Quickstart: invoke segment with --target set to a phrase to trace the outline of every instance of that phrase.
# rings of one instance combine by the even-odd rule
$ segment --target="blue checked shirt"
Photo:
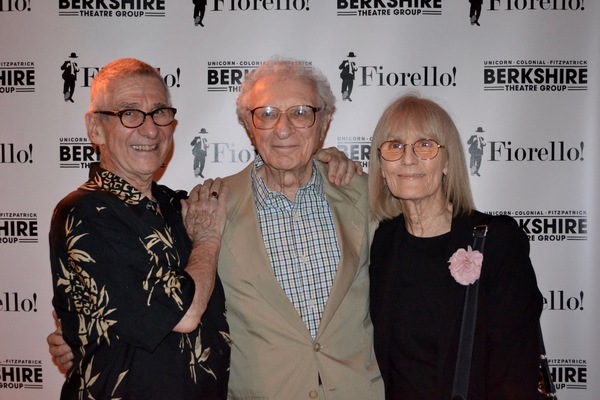
[[[284,194],[270,190],[256,172],[264,165],[262,158],[257,155],[252,173],[252,185],[259,223],[266,249],[277,280],[305,323],[313,339],[316,337],[320,321],[334,280],[341,256],[332,215],[324,191],[322,178],[318,172],[316,162],[313,160],[313,175],[308,183],[297,191],[294,203],[287,199]]]

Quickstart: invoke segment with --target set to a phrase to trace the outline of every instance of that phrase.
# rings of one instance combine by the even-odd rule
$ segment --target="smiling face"
[[[406,145],[403,157],[396,161],[388,161],[381,159],[381,171],[391,193],[405,204],[409,202],[425,204],[437,204],[445,202],[445,194],[442,187],[442,180],[447,171],[447,159],[445,150],[441,149],[435,158],[428,160],[422,160],[417,157],[410,145]],[[414,131],[406,131],[400,135],[390,134],[387,140],[397,140],[403,143],[411,144],[420,139],[428,139],[429,135]]]
[[[90,140],[95,144],[101,146],[101,166],[124,179],[139,190],[153,180],[153,175],[159,170],[172,147],[175,122],[167,126],[156,126],[151,117],[147,116],[143,124],[136,128],[127,128],[122,125],[118,117],[89,113],[86,116],[86,124]],[[108,84],[105,95],[106,103],[104,109],[95,111],[108,111],[128,109],[138,109],[148,113],[158,108],[170,106],[165,88],[155,77],[145,76],[129,76],[116,79]]]
[[[308,128],[297,128],[291,125],[285,114],[281,114],[277,123],[273,128],[264,130],[258,129],[252,124],[251,116],[249,112],[246,124],[251,133],[251,138],[256,149],[262,158],[266,167],[278,173],[295,173],[302,174],[307,168],[311,170],[311,162],[313,154],[320,148],[325,134],[325,126],[321,112],[317,112],[314,125]],[[293,106],[300,105],[309,105],[317,108],[321,106],[314,86],[304,79],[292,76],[274,76],[260,79],[255,85],[249,95],[249,109],[264,106],[275,107],[283,111]]]

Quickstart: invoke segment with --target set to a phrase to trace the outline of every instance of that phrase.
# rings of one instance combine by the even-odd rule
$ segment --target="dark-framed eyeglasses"
[[[440,148],[444,148],[445,146],[438,144],[434,139],[420,139],[411,144],[407,144],[394,140],[384,142],[378,149],[379,154],[385,161],[395,161],[399,160],[404,156],[406,147],[408,146],[412,147],[415,155],[421,160],[431,160],[437,156]]]
[[[146,113],[143,111],[135,109],[128,109],[117,111],[93,111],[93,113],[115,116],[119,117],[121,124],[127,128],[136,128],[143,125],[147,116],[151,116],[152,119],[155,125],[160,126],[168,126],[173,122],[177,109],[170,107],[162,107]]]
[[[290,124],[296,128],[308,128],[314,125],[316,118],[316,113],[322,109],[307,105],[295,105],[283,111],[275,107],[267,106],[258,107],[251,110],[252,120],[254,126],[258,129],[264,130],[273,128],[279,120],[282,114],[285,114]]]

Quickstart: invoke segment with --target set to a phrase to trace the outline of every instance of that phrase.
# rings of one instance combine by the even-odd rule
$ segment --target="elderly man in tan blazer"
[[[366,176],[355,176],[349,186],[335,186],[329,183],[322,165],[313,160],[313,155],[322,144],[334,110],[335,99],[325,77],[306,63],[288,60],[273,60],[246,76],[237,104],[238,115],[258,153],[256,160],[241,172],[224,180],[230,188],[226,224],[219,260],[219,272],[225,288],[227,315],[232,338],[231,373],[228,392],[230,399],[323,399],[356,400],[383,399],[383,385],[372,348],[373,340],[368,304],[368,278],[369,246],[374,226],[369,224]]]

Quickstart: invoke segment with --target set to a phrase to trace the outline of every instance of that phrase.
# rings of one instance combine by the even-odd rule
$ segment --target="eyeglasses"
[[[439,152],[439,148],[444,148],[445,146],[438,144],[434,139],[421,139],[411,144],[405,144],[395,140],[385,141],[378,150],[379,153],[382,158],[387,161],[396,161],[401,159],[405,155],[405,146],[411,146],[417,158],[424,160],[430,160],[436,157]]]
[[[258,129],[264,130],[273,128],[279,120],[282,114],[285,114],[290,124],[296,128],[308,128],[314,125],[316,118],[316,113],[322,109],[307,105],[295,105],[283,111],[275,107],[268,106],[258,107],[251,110],[253,125]]]
[[[151,116],[154,123],[158,126],[168,126],[173,122],[177,109],[169,107],[162,107],[147,113],[136,109],[127,109],[119,111],[93,111],[94,113],[119,117],[121,124],[127,128],[136,128],[143,125],[147,116]]]

